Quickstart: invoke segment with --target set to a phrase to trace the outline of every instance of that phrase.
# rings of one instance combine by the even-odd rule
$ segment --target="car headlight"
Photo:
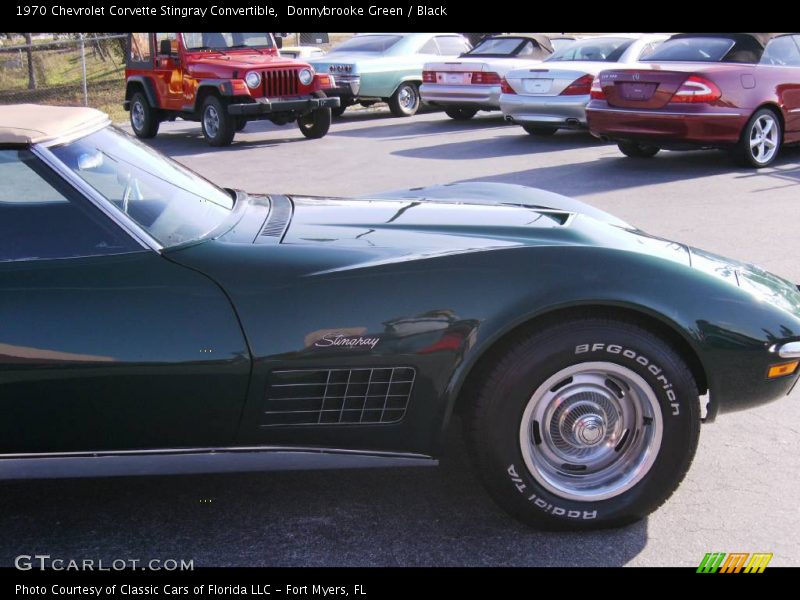
[[[246,84],[250,88],[257,88],[261,83],[261,76],[259,72],[251,71],[246,74],[245,79]]]
[[[313,70],[307,68],[303,68],[305,69],[300,70],[298,74],[299,80],[303,85],[309,85],[312,83],[314,76]]]

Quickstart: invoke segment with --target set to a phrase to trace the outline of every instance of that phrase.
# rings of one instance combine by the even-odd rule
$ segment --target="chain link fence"
[[[0,104],[33,103],[92,106],[111,113],[114,118],[123,117],[122,104],[124,93],[124,79],[126,34],[74,34],[66,36],[23,34],[25,36],[6,38],[0,46]]]

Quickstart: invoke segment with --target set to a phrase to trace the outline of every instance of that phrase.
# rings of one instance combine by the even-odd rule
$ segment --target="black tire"
[[[403,82],[388,100],[388,105],[392,114],[397,117],[410,117],[417,113],[421,104],[421,99],[418,86],[415,82]]]
[[[650,158],[655,156],[660,150],[660,148],[653,146],[640,144],[635,142],[620,142],[618,145],[619,150],[626,156],[633,158]]]
[[[545,126],[523,125],[523,128],[528,134],[536,136],[552,136],[557,132],[558,128],[554,127]]]
[[[773,110],[765,108],[757,111],[753,114],[743,129],[739,143],[734,147],[734,157],[742,164],[749,167],[762,168],[771,165],[779,154],[783,139],[783,135],[780,118]],[[774,134],[770,134],[771,141],[774,145],[773,151],[762,159],[757,154],[759,146],[751,147],[751,141],[754,137],[759,135],[758,126],[766,121],[770,122],[775,129]]]
[[[201,125],[204,137],[209,145],[217,147],[230,145],[235,135],[237,122],[235,118],[228,113],[220,98],[215,95],[210,95],[205,98],[203,103],[201,115]]]
[[[332,108],[331,109],[332,116],[338,118],[342,116],[347,109],[347,105],[340,105],[340,106]]]
[[[555,325],[513,343],[503,355],[477,379],[480,383],[472,393],[464,421],[470,455],[489,493],[506,511],[529,525],[548,530],[580,530],[619,526],[641,519],[664,503],[683,479],[691,463],[698,443],[700,422],[698,392],[693,376],[675,349],[645,329],[633,323],[602,319],[578,319]],[[579,373],[562,382],[557,379],[565,372],[598,369],[601,384],[592,389],[592,393],[620,399],[619,406],[637,406],[637,398],[650,398],[644,404],[652,410],[649,423],[645,417],[630,422],[639,423],[634,433],[595,427],[593,445],[613,461],[599,470],[602,478],[629,456],[655,457],[651,463],[631,463],[631,470],[620,473],[637,473],[638,478],[619,485],[610,496],[586,497],[541,484],[547,480],[539,463],[556,439],[551,423],[572,423],[573,430],[584,436],[587,429],[574,429],[589,414],[575,411],[576,402],[583,402],[580,377],[587,376]],[[553,412],[539,424],[527,420],[538,413],[525,411],[547,397]],[[586,477],[598,475],[589,471],[580,471],[578,463],[571,474],[562,475],[570,485],[585,485]],[[604,369],[618,370],[639,382],[623,389],[626,379],[612,375],[604,381]],[[649,445],[649,454],[637,447],[637,439]],[[527,463],[522,448],[526,438],[528,442]],[[556,459],[556,469],[567,471]],[[661,428],[660,442],[653,441]],[[619,437],[608,438],[607,430]]]
[[[136,136],[143,139],[147,139],[155,137],[158,132],[160,124],[160,117],[158,109],[151,106],[143,92],[135,92],[131,98],[130,111],[130,118],[131,126]]]
[[[446,115],[452,119],[457,120],[468,120],[474,117],[478,113],[477,109],[470,109],[458,107],[449,107],[445,109]]]
[[[248,122],[246,119],[242,118],[237,118],[236,120],[235,131],[239,132],[243,131],[246,127]]]
[[[306,115],[302,116],[297,119],[298,127],[305,137],[311,139],[316,139],[324,137],[329,130],[332,121],[331,108],[319,108]]]

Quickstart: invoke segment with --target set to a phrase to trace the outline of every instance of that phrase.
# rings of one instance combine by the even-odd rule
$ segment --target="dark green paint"
[[[2,452],[17,452],[270,444],[416,452],[435,455],[440,451],[443,431],[465,379],[477,360],[515,327],[553,311],[571,307],[617,307],[654,317],[682,337],[697,355],[708,378],[714,412],[734,410],[784,396],[797,376],[766,382],[767,366],[780,360],[768,349],[775,343],[800,339],[800,294],[793,285],[760,270],[625,228],[621,221],[567,198],[514,186],[478,184],[407,192],[405,198],[371,200],[294,199],[293,219],[282,239],[256,239],[267,212],[266,198],[246,199],[217,238],[163,252],[78,260],[0,263],[0,312],[2,316],[0,370]],[[275,369],[402,366],[417,368],[416,386],[405,419],[399,424],[259,428],[269,373]],[[381,339],[375,348],[314,347],[322,334],[338,330]],[[500,203],[541,205],[584,214],[549,213],[529,207],[486,205]],[[57,360],[38,351],[68,353]],[[451,204],[459,198],[476,205]]]

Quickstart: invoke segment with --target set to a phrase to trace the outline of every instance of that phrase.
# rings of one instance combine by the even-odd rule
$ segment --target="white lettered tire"
[[[488,491],[505,510],[524,522],[543,529],[586,529],[619,526],[641,519],[665,502],[687,473],[698,443],[700,421],[698,391],[692,373],[677,351],[670,344],[633,322],[602,319],[578,319],[549,327],[516,340],[481,377],[464,419],[470,454]]]

